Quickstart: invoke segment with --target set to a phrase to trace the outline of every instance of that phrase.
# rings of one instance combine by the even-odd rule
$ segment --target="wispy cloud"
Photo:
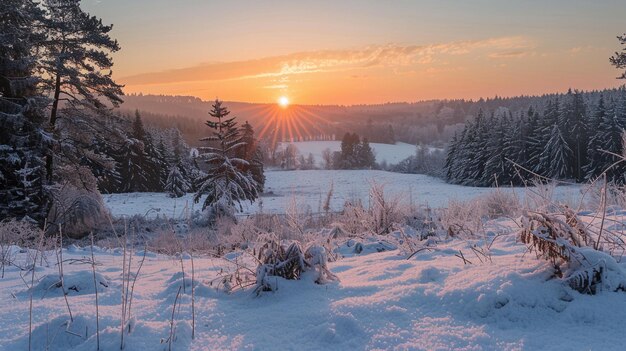
[[[357,49],[343,50],[325,50],[294,53],[286,55],[234,62],[208,63],[192,67],[140,74],[123,78],[119,81],[128,85],[153,85],[189,82],[270,78],[279,78],[295,75],[325,72],[338,72],[379,67],[397,67],[415,65],[429,65],[448,57],[480,52],[492,58],[505,57],[516,57],[524,54],[526,49],[532,47],[532,42],[528,38],[517,36],[513,37],[490,38],[482,40],[462,41],[425,45],[401,45],[397,44],[377,45]],[[282,88],[284,84],[265,84],[265,88]]]
[[[514,51],[510,51],[498,52],[492,53],[487,56],[490,58],[496,59],[517,58],[527,56],[529,53],[529,51],[520,50],[516,50]]]

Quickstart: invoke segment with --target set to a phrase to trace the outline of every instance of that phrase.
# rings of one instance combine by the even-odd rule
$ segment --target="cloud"
[[[488,55],[489,58],[496,59],[516,58],[523,57],[529,54],[529,52],[527,51],[520,50],[516,50],[514,51],[496,52]]]
[[[487,50],[490,55],[513,55],[532,45],[531,41],[524,37],[513,37],[491,38],[482,40],[462,41],[425,45],[401,45],[397,44],[375,45],[357,49],[337,50],[324,50],[294,53],[280,56],[268,57],[252,60],[229,62],[208,63],[197,66],[164,71],[139,74],[122,78],[120,82],[127,85],[148,85],[171,84],[185,82],[213,81],[270,78],[281,78],[295,75],[325,72],[338,72],[379,67],[398,67],[414,65],[427,65],[435,63],[440,57],[464,55],[481,50]]]

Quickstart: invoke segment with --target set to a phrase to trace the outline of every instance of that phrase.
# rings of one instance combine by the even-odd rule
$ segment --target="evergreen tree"
[[[621,155],[623,147],[622,142],[622,136],[625,131],[621,128],[615,106],[618,103],[614,102],[605,114],[600,122],[598,127],[599,143],[600,149],[596,156],[600,161],[599,163],[606,169],[607,180],[623,184],[625,180],[626,167],[623,162],[615,164],[621,158],[615,155]]]
[[[510,180],[506,172],[506,164],[507,164],[505,151],[506,127],[506,122],[503,116],[501,116],[495,120],[492,120],[490,124],[492,127],[490,135],[486,140],[484,152],[487,155],[483,173],[478,185],[482,185],[486,186],[493,185],[500,185],[505,184]],[[487,136],[481,136],[484,138]]]
[[[46,39],[42,48],[43,57],[40,68],[44,74],[44,82],[52,97],[52,104],[49,117],[49,128],[57,141],[73,137],[73,134],[61,135],[57,121],[60,113],[60,101],[68,101],[65,107],[73,112],[63,114],[67,118],[72,118],[77,115],[76,111],[84,108],[99,112],[106,109],[102,99],[109,101],[115,106],[122,102],[119,96],[123,94],[120,86],[113,81],[111,69],[113,63],[109,53],[120,50],[118,43],[109,36],[112,26],[103,25],[101,20],[84,12],[80,7],[80,0],[44,0],[45,13],[44,24],[46,31]],[[46,160],[46,169],[48,181],[53,181],[53,164],[55,149],[51,149]],[[65,149],[73,145],[69,142],[65,142]],[[88,122],[83,125],[93,128]]]
[[[257,190],[259,193],[263,192],[265,181],[263,158],[262,153],[257,140],[254,135],[254,131],[251,125],[246,121],[242,126],[240,131],[241,135],[241,140],[243,143],[242,147],[238,149],[237,155],[235,156],[248,162],[248,165],[241,166],[242,171],[250,173],[257,185]]]
[[[466,146],[467,150],[467,154],[466,159],[467,165],[465,169],[466,176],[462,177],[467,185],[478,185],[484,173],[484,167],[489,155],[485,151],[489,130],[492,123],[489,123],[485,120],[484,113],[481,109],[471,125],[468,135]],[[494,119],[492,114],[490,122]]]
[[[132,130],[131,137],[126,144],[122,146],[121,156],[122,160],[119,164],[120,169],[119,171],[122,181],[120,192],[147,192],[151,190],[150,184],[151,178],[149,174],[150,170],[147,160],[145,149],[146,135],[140,115],[138,111],[136,111],[134,120],[132,124]]]
[[[358,164],[359,168],[368,169],[374,168],[376,164],[375,161],[375,156],[369,142],[368,138],[364,137],[361,143],[357,149],[357,154]]]
[[[560,127],[568,144],[569,148],[573,151],[574,157],[569,161],[572,172],[572,177],[581,182],[584,177],[583,167],[587,164],[587,150],[588,140],[587,131],[586,108],[583,100],[582,95],[578,90],[572,93],[570,89],[567,95],[568,99],[563,105],[564,107],[562,112],[564,115],[562,116],[563,122],[560,123]]]
[[[604,134],[601,130],[601,126],[607,118],[607,111],[603,95],[601,95],[597,105],[595,111],[590,120],[589,125],[592,133],[587,146],[589,158],[589,162],[584,169],[587,179],[592,180],[599,176],[604,170],[602,169],[604,165],[602,147]]]
[[[183,176],[178,165],[175,165],[171,167],[166,181],[165,190],[171,198],[177,197],[181,197],[185,195],[191,188],[190,184],[187,181]]]
[[[545,176],[556,179],[564,179],[571,175],[569,167],[568,160],[571,160],[573,154],[566,141],[557,123],[552,128],[552,132],[540,159],[540,163],[543,164],[543,169],[547,169]]]
[[[213,130],[212,135],[201,140],[215,144],[200,149],[205,152],[198,156],[203,159],[209,168],[206,175],[199,180],[199,188],[194,198],[194,202],[199,202],[202,195],[207,195],[203,205],[203,209],[209,207],[214,215],[221,216],[233,216],[236,209],[243,210],[241,203],[245,201],[254,202],[258,196],[258,185],[250,173],[240,171],[244,167],[250,166],[247,161],[234,156],[244,144],[242,141],[234,118],[227,117],[230,113],[220,100],[216,100],[209,114],[215,121],[207,120],[206,125]]]
[[[43,130],[44,117],[42,112],[46,102],[37,89],[38,80],[35,75],[36,58],[32,56],[36,46],[43,38],[34,29],[38,27],[38,20],[41,14],[37,4],[29,0],[3,0],[0,4],[0,220],[10,217],[20,217],[28,216],[42,223],[48,210],[48,193],[44,186],[45,173],[42,159],[46,145],[47,134]]]
[[[610,58],[610,60],[611,64],[615,66],[617,69],[626,69],[626,48],[622,48],[621,52],[616,52],[615,55]],[[618,36],[617,37],[618,41],[619,39],[620,44],[626,46],[626,32],[624,35]],[[626,79],[626,71],[625,71],[617,78],[622,79]]]
[[[446,158],[444,166],[444,172],[446,179],[453,182],[457,182],[456,175],[455,164],[457,157],[457,150],[459,142],[456,131],[447,148]]]

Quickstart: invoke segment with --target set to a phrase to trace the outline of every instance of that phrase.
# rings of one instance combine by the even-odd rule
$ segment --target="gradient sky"
[[[549,1],[440,1],[314,1],[84,0],[83,5],[87,11],[114,25],[113,35],[121,44],[122,50],[115,54],[114,74],[119,83],[126,84],[125,92],[198,96],[204,99],[257,102],[273,102],[284,95],[297,104],[349,104],[423,100],[437,98],[473,98],[563,91],[568,88],[595,89],[617,86],[624,82],[614,79],[619,73],[608,63],[608,57],[620,48],[615,36],[626,32],[626,4],[624,0],[604,1],[553,0]]]

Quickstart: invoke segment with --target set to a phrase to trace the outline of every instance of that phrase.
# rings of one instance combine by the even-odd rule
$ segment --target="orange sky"
[[[285,95],[295,104],[350,104],[421,100],[440,98],[473,98],[563,91],[568,88],[597,89],[619,85],[618,72],[609,65],[607,58],[620,48],[615,36],[626,30],[623,24],[623,6],[617,0],[595,3],[574,0],[545,2],[529,0],[522,5],[508,1],[478,1],[470,3],[450,1],[395,1],[385,5],[375,1],[315,2],[262,2],[233,1],[227,4],[190,0],[177,4],[160,0],[137,0],[129,4],[121,0],[92,1],[85,4],[91,12],[114,24],[114,36],[119,39],[123,51],[115,54],[115,76],[128,93],[191,95],[206,99],[220,98],[233,101],[272,102]]]

